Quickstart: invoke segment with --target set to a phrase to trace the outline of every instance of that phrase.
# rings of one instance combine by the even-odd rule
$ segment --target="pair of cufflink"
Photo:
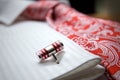
[[[53,57],[56,61],[57,64],[59,64],[59,61],[56,56],[57,54],[57,53],[61,52],[64,48],[64,47],[63,43],[58,40],[58,41],[55,42],[49,45],[42,49],[37,52],[37,56],[42,60],[45,60],[50,57],[53,56]]]

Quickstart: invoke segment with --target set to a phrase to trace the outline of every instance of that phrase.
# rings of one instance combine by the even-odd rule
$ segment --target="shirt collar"
[[[12,21],[13,23],[15,19],[25,10],[27,6],[31,4],[33,2],[27,1],[20,0],[22,1],[14,0],[0,0],[0,22],[1,22],[8,25],[12,23]]]

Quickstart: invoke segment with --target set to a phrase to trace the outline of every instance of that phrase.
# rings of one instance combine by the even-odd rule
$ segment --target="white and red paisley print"
[[[71,39],[78,44],[83,47],[83,48],[96,55],[98,55],[102,58],[102,62],[101,64],[106,68],[106,72],[108,76],[108,79],[113,78],[111,79],[120,80],[120,23],[115,22],[96,18],[90,17],[79,12],[78,12],[72,8],[71,8],[67,5],[59,3],[55,1],[39,1],[31,5],[24,11],[22,15],[31,19],[42,20],[46,20],[50,26],[59,32]]]

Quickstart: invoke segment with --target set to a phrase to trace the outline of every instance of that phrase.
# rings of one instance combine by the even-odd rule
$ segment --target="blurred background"
[[[120,6],[120,0],[67,0],[71,3],[69,4],[76,9],[81,12],[89,15],[94,17],[106,19],[120,22],[120,8],[119,10]]]

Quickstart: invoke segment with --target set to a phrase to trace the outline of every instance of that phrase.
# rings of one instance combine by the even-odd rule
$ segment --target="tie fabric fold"
[[[38,20],[42,20],[47,21],[48,24],[57,31],[61,33],[81,46],[88,51],[96,55],[99,55],[102,59],[101,65],[102,65],[106,68],[106,72],[105,73],[108,79],[109,80],[114,80],[112,79],[119,80],[120,80],[120,23],[112,21],[95,18],[88,16],[77,11],[69,6],[62,3],[60,3],[56,1],[38,1],[27,7],[27,8],[21,15],[29,19]]]

